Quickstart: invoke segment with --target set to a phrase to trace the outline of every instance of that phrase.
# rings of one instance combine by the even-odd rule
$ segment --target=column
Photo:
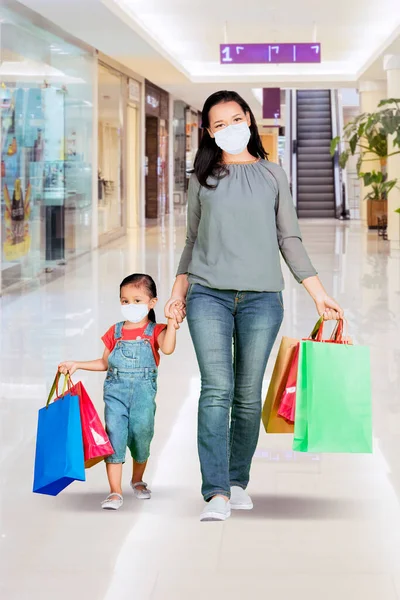
[[[99,161],[99,120],[98,107],[99,109],[98,94],[99,77],[98,70],[98,62],[97,57],[92,60],[91,67],[92,71],[91,75],[92,79],[92,103],[93,107],[92,114],[91,150],[92,172],[92,217],[91,248],[93,250],[99,246],[99,187],[98,177]]]
[[[368,112],[375,112],[381,100],[387,97],[386,83],[383,81],[367,81],[363,82],[360,82],[359,88],[360,94],[360,109],[361,113]],[[367,222],[367,203],[364,199],[370,190],[366,187],[364,185],[362,180],[360,180],[360,212],[362,221]],[[363,166],[364,170],[372,171],[373,170],[377,171],[381,170],[380,160],[370,161]]]
[[[400,98],[400,55],[388,55],[384,57],[384,68],[387,74],[387,98]],[[388,239],[391,241],[400,242],[400,214],[393,212],[400,207],[400,189],[394,188],[390,194],[388,200]],[[398,185],[400,185],[400,153],[388,158],[388,178],[393,179],[398,178]],[[393,149],[392,140],[389,140],[389,154],[393,151],[398,151],[398,148]]]

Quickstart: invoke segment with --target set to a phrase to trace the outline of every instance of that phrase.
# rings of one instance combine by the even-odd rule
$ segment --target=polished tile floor
[[[152,501],[140,504],[128,494],[129,464],[125,471],[126,503],[119,513],[105,513],[98,508],[107,490],[102,464],[87,472],[87,483],[75,484],[55,498],[31,494],[37,410],[43,406],[58,360],[96,358],[102,351],[100,337],[110,324],[119,319],[118,284],[126,274],[137,270],[151,272],[159,284],[159,318],[168,295],[184,238],[184,227],[151,227],[68,265],[65,275],[35,290],[3,296],[1,303],[0,379],[1,383],[0,418],[0,597],[4,600],[132,600],[202,600],[209,598],[291,600],[400,600],[400,252],[356,223],[302,222],[305,242],[327,288],[344,305],[354,340],[372,347],[375,452],[373,456],[328,456],[292,454],[290,437],[261,435],[252,473],[251,492],[256,506],[252,512],[236,513],[225,523],[200,523],[197,518],[202,506],[196,446],[196,407],[199,390],[199,375],[186,324],[179,333],[177,353],[161,362],[156,434],[147,478],[154,492]],[[285,293],[286,315],[281,334],[308,335],[316,319],[313,304],[285,270],[287,285]],[[103,374],[85,374],[81,378],[101,411]],[[273,356],[264,380],[267,387],[273,361]]]

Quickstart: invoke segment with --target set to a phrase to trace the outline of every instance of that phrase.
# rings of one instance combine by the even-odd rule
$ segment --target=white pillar
[[[99,245],[99,230],[98,207],[98,161],[99,157],[98,152],[99,137],[98,120],[98,57],[96,52],[92,61],[92,103],[93,107],[92,116],[92,195],[92,220],[91,243],[92,250],[96,249]]]
[[[173,196],[174,190],[174,103],[175,99],[170,93],[169,96],[169,123],[168,138],[169,142],[168,147],[168,192],[169,202],[170,222],[173,226],[174,218],[174,200]]]
[[[146,197],[146,187],[145,166],[146,144],[146,102],[145,89],[146,85],[144,80],[141,86],[140,117],[139,115],[140,130],[139,159],[140,169],[140,187],[139,220],[139,227],[143,228],[143,232],[146,225],[145,211]]]
[[[388,55],[384,57],[384,68],[387,74],[387,94],[388,98],[400,98],[400,55]],[[400,214],[393,212],[400,207],[400,190],[395,187],[389,195],[388,202],[388,240],[393,241],[400,242]],[[400,154],[388,158],[388,179],[398,178],[398,185],[400,185]],[[399,148],[393,149],[392,140],[389,140],[389,152],[399,150]]]
[[[360,107],[361,113],[370,112],[375,112],[381,100],[387,97],[386,81],[366,81],[364,82],[360,82],[359,88],[360,96]],[[361,179],[360,184],[360,209],[361,219],[365,222],[367,219],[367,203],[364,199],[370,190],[371,189],[366,188]],[[381,169],[380,160],[370,161],[364,165],[365,170],[371,171],[373,170],[378,171]]]

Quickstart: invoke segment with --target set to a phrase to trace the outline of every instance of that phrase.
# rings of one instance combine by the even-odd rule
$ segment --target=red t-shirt
[[[153,335],[150,340],[150,342],[157,367],[160,362],[160,358],[158,341],[158,337],[160,334],[167,326],[166,324],[156,324]],[[122,328],[122,340],[132,341],[137,339],[144,338],[144,333],[147,327],[147,323],[144,327],[131,329]],[[115,325],[113,325],[101,339],[107,348],[111,353],[115,347],[117,341],[115,338]]]

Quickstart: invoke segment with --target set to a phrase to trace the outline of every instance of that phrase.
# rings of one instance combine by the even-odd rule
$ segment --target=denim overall
[[[115,325],[115,334],[116,346],[109,356],[107,376],[104,385],[105,419],[107,432],[115,453],[105,460],[109,463],[125,463],[126,447],[128,447],[135,462],[142,463],[146,462],[150,454],[150,446],[154,433],[154,422],[156,407],[155,398],[157,390],[157,367],[150,341],[154,334],[155,324],[150,322],[145,331],[143,337],[139,337],[135,340],[122,340],[123,321]]]

